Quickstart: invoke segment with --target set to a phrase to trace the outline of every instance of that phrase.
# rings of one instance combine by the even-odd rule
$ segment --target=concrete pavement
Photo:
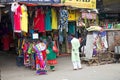
[[[87,66],[84,64],[82,64],[83,68],[82,70],[78,70],[74,71],[72,65],[71,61],[69,56],[65,57],[59,57],[57,58],[58,62],[58,64],[56,66],[56,71],[53,72],[49,70],[48,71],[47,75],[37,75],[35,71],[36,70],[32,70],[24,67],[25,66],[21,67],[16,66],[15,55],[11,54],[7,54],[3,55],[0,52],[0,62],[1,76],[1,80],[120,80],[120,65],[119,63],[115,64],[108,64],[96,66]]]

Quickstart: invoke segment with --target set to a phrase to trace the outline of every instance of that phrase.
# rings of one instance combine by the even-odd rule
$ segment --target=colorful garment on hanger
[[[28,54],[32,54],[33,53],[32,48],[33,50],[33,44],[31,42],[28,48],[28,52],[27,50]]]
[[[34,69],[36,69],[36,54],[34,48],[35,46],[35,42],[29,44],[32,44],[30,51],[32,54],[30,54],[31,58],[30,56],[30,63],[31,61],[30,65],[31,63],[31,68]],[[30,47],[29,46],[29,48],[30,48]],[[28,51],[29,51],[29,50],[28,49]]]
[[[27,50],[28,45],[29,44],[25,43],[23,44],[23,48],[22,48],[24,53],[28,51]]]
[[[21,30],[25,32],[28,32],[28,18],[27,7],[24,5],[22,5],[21,8],[22,13],[21,20]]]
[[[57,14],[55,9],[51,9],[52,15],[52,29],[58,29],[58,25],[57,18]]]
[[[102,31],[104,32],[100,32],[101,38],[101,40],[103,44],[104,48],[108,49],[106,48],[108,48],[108,44],[107,40],[106,31]]]
[[[31,56],[31,68],[34,69],[35,69],[36,65],[36,53],[32,53]]]
[[[28,43],[24,43],[23,47],[24,57],[24,64],[26,67],[30,66],[30,57],[27,51],[28,51],[28,47],[29,47]]]
[[[51,31],[52,30],[51,23],[51,9],[48,9],[45,15],[45,30],[47,31]]]
[[[21,31],[21,18],[22,12],[21,11],[21,7],[22,6],[18,5],[14,13],[14,32],[16,32],[20,33]]]
[[[68,11],[63,9],[60,9],[60,30],[66,29],[67,33],[68,31]]]
[[[62,32],[60,30],[59,33],[59,43],[62,44],[64,40],[64,36]]]
[[[34,30],[38,30],[40,32],[45,32],[45,22],[44,18],[45,20],[45,15],[43,10],[41,9],[39,9],[36,11],[36,15],[34,19]]]
[[[96,45],[97,50],[100,51],[101,51],[103,47],[102,46],[101,38],[100,33],[96,31],[97,32],[93,32],[94,45],[95,47]]]
[[[39,26],[40,24],[39,32],[45,32],[45,14],[43,10],[44,9],[39,9],[40,13],[39,15],[40,17],[40,21]]]
[[[23,44],[24,40],[21,39],[23,38],[19,38],[18,40],[17,47],[17,54],[20,55],[21,55],[23,50],[22,51],[23,47],[24,42]]]
[[[24,64],[26,67],[30,66],[30,57],[28,53],[26,51],[24,54]]]
[[[32,8],[29,8],[28,13],[29,26],[32,27],[33,26],[33,22],[35,14],[35,11],[31,9],[34,9],[35,8],[30,9]]]
[[[39,17],[40,12],[41,11],[37,10],[35,12],[34,22],[33,20],[34,24],[34,30],[39,30],[40,26],[39,23],[41,22],[40,19],[40,15]]]
[[[72,21],[70,24],[69,22],[68,29],[68,33],[71,34],[75,34],[75,25]]]

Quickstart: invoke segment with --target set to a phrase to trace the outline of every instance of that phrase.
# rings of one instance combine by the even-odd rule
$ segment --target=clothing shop
[[[20,66],[24,66],[32,68],[30,69],[35,69],[37,74],[45,74],[47,73],[46,68],[46,62],[45,64],[46,59],[46,55],[50,57],[47,57],[48,63],[48,64],[52,65],[49,67],[53,70],[54,70],[54,66],[53,65],[57,64],[56,58],[57,53],[53,52],[52,53],[54,54],[47,54],[46,50],[48,46],[48,49],[50,49],[48,43],[50,41],[54,41],[53,45],[57,45],[55,46],[58,47],[58,36],[59,28],[58,30],[59,22],[59,13],[56,13],[60,11],[60,7],[52,6],[43,2],[44,4],[32,3],[33,4],[27,2],[21,3],[23,2],[13,2],[11,5],[11,9],[13,18],[14,32],[15,36],[17,39],[17,47],[16,51],[18,55],[17,59],[16,57],[17,65]],[[50,52],[51,52],[51,50],[47,51]],[[51,1],[50,3],[52,3]]]

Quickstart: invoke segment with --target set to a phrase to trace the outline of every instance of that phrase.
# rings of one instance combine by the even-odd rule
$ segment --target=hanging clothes
[[[62,32],[63,28],[64,30],[65,28],[68,33],[68,11],[63,9],[60,9],[60,26],[59,28]]]
[[[29,42],[25,42],[23,45],[23,49],[22,47],[24,54],[24,64],[26,67],[30,66],[30,58],[28,57],[30,57],[27,51],[28,51],[29,44],[27,43]]]
[[[57,16],[56,10],[55,9],[51,9],[52,15],[52,29],[58,29]]]
[[[38,9],[36,12],[34,20],[34,30],[38,30],[40,32],[45,32],[45,23],[44,18],[45,20],[45,15],[42,9]]]
[[[21,30],[25,32],[28,32],[28,18],[27,7],[24,5],[22,5],[21,8],[22,13],[21,22]]]
[[[14,12],[11,11],[10,15],[12,16],[10,17],[11,19],[12,26],[12,30],[14,30],[14,17],[13,19],[14,15]]]
[[[75,34],[75,24],[72,22],[68,24],[68,33],[71,34]]]
[[[28,15],[29,25],[30,29],[33,25],[33,22],[35,14],[34,8],[32,9],[33,8],[28,8]]]
[[[39,27],[40,19],[40,18],[38,14],[39,14],[39,10],[36,10],[35,13],[34,22],[33,20],[34,24],[34,30],[39,30],[39,29],[40,25]]]
[[[64,38],[63,33],[59,31],[59,43],[62,44],[64,40]]]
[[[45,14],[42,8],[38,11],[40,11],[39,17],[40,15],[40,21],[39,26],[40,24],[39,31],[40,32],[45,32]]]
[[[21,23],[20,25],[21,21],[21,13],[22,15],[21,10],[21,6],[17,3],[13,3],[11,6],[11,11],[15,12],[14,13],[14,32],[16,32],[20,33],[21,31]]]
[[[106,31],[102,31],[104,32],[100,32],[101,38],[103,45],[106,49],[108,48],[108,44],[107,40]]]
[[[51,25],[51,9],[48,9],[45,15],[45,30],[47,31],[51,31],[52,30]]]
[[[100,51],[103,49],[102,43],[101,40],[100,33],[98,32],[93,32],[94,44],[94,48],[95,46],[97,50]]]

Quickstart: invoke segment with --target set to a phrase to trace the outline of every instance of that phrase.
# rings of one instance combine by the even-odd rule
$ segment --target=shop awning
[[[0,7],[5,7],[5,5],[0,4]]]
[[[35,3],[31,3],[23,2],[18,2],[21,4],[25,4],[27,6],[37,6],[39,5]]]
[[[51,6],[59,7],[66,6],[64,4],[60,3],[58,4],[51,4]]]

